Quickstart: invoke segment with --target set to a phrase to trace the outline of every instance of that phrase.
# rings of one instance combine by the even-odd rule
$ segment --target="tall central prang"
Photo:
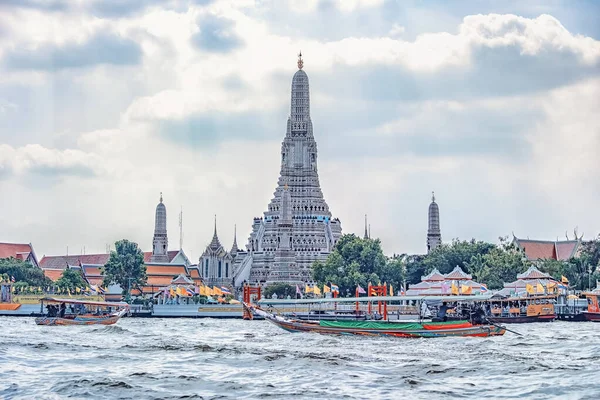
[[[341,225],[338,219],[333,219],[320,187],[317,166],[317,145],[313,135],[313,128],[310,116],[310,97],[308,76],[303,69],[303,62],[301,52],[298,57],[298,71],[293,75],[291,91],[291,109],[287,124],[287,131],[281,147],[281,169],[277,187],[267,209],[262,217],[255,218],[250,236],[245,251],[238,252],[234,265],[235,286],[240,286],[244,281],[266,283],[280,282],[299,283],[307,282],[310,278],[310,267],[314,261],[326,258],[341,235]]]

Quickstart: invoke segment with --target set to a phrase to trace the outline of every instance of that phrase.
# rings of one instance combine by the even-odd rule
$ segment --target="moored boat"
[[[329,321],[323,320],[311,322],[284,318],[265,311],[259,307],[245,302],[244,307],[251,313],[262,317],[271,323],[289,332],[314,332],[324,334],[375,336],[387,336],[407,338],[430,338],[435,337],[458,336],[486,337],[503,335],[506,331],[504,327],[497,325],[474,325],[467,321],[437,322],[409,322],[369,321]]]
[[[44,315],[35,319],[36,325],[47,325],[51,326],[60,325],[110,325],[114,324],[129,311],[129,305],[125,303],[99,302],[95,301],[76,300],[46,297],[40,300],[42,312],[45,304],[48,312]]]
[[[588,305],[587,310],[582,312],[583,316],[588,321],[596,322],[600,322],[600,308],[599,304],[600,296],[600,289],[598,288],[591,292],[583,293],[587,297]]]
[[[554,321],[557,317],[554,305],[556,299],[556,295],[540,295],[537,296],[513,297],[504,299],[491,299],[486,302],[486,313],[489,320],[498,323],[518,323],[549,322]]]

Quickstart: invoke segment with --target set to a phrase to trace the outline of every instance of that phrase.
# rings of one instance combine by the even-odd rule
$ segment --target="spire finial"
[[[435,195],[433,190],[432,193],[432,202],[435,202]]]
[[[160,194],[160,203],[163,203],[163,195],[161,191]]]
[[[214,214],[214,236],[217,236],[217,225],[216,214]]]
[[[303,63],[301,50],[298,55],[298,62],[297,60],[298,69],[300,69],[300,71],[303,67]]]
[[[364,239],[368,239],[369,237],[367,221],[367,214],[365,214],[365,216]]]

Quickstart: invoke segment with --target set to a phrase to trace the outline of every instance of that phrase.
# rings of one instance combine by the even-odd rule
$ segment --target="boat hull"
[[[563,321],[576,322],[588,321],[582,312],[575,314],[573,313],[557,314],[557,320]]]
[[[584,317],[587,321],[598,322],[600,322],[600,313],[598,312],[592,312],[584,311],[582,313]]]
[[[61,325],[111,325],[116,323],[120,319],[121,315],[112,315],[114,316],[102,317],[77,317],[73,319],[68,318],[52,317],[39,317],[35,319],[35,323],[38,325],[54,326]]]
[[[544,322],[551,322],[556,319],[556,315],[552,314],[554,315],[532,316],[506,317],[497,317],[489,318],[489,320],[496,323],[517,324],[525,323]]]
[[[289,332],[312,332],[324,334],[372,336],[386,336],[406,338],[425,338],[459,336],[481,337],[498,336],[503,335],[506,331],[503,327],[491,325],[473,325],[467,322],[447,323],[415,323],[399,324],[376,321],[355,322],[353,326],[344,326],[344,322],[329,322],[323,321],[316,323],[294,320],[288,320],[274,315],[249,305],[244,305],[252,312],[262,316],[273,324]],[[352,322],[346,320],[347,324]]]

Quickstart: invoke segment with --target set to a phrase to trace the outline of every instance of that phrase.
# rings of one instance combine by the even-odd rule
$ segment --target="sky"
[[[155,208],[163,192],[171,250],[179,248],[179,212],[183,209],[183,249],[195,261],[211,240],[215,214],[220,240],[230,249],[235,226],[240,247],[246,244],[253,218],[262,215],[275,190],[280,166],[280,148],[289,114],[291,81],[300,49],[311,86],[311,113],[319,154],[319,174],[323,193],[334,217],[340,218],[343,232],[362,234],[367,213],[373,237],[380,237],[385,254],[426,252],[427,212],[433,190],[440,209],[443,241],[474,238],[496,243],[501,235],[553,240],[572,236],[575,228],[588,239],[600,234],[600,2],[572,1],[313,0],[293,1],[267,0],[5,0],[0,3],[0,241],[33,243],[37,256],[105,252],[107,245],[125,237],[138,243],[143,250],[151,250]]]

